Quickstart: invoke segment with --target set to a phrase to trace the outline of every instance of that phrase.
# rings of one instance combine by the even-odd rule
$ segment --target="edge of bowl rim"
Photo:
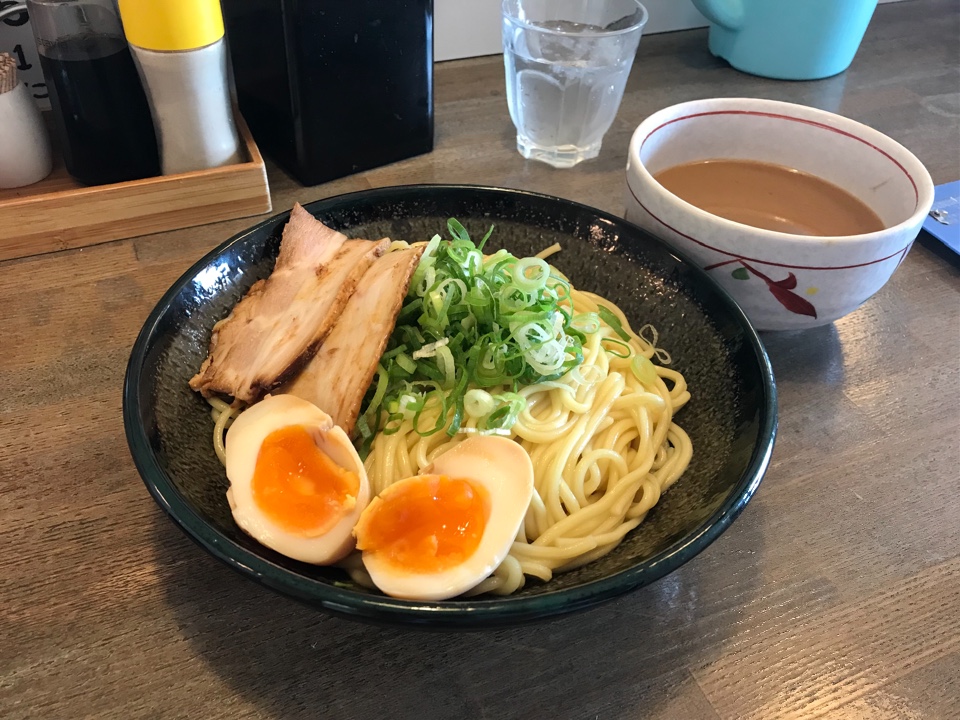
[[[384,595],[368,595],[336,586],[283,567],[244,548],[212,526],[194,510],[159,463],[139,422],[140,404],[137,389],[149,344],[168,305],[192,280],[198,272],[227,249],[267,226],[278,225],[289,217],[290,210],[283,211],[229,237],[198,259],[167,289],[150,312],[137,337],[124,373],[122,407],[125,434],[134,464],[150,495],[184,534],[230,568],[286,596],[342,616],[408,626],[459,629],[509,626],[569,614],[613,599],[638,588],[638,577],[648,578],[647,585],[674,571],[711,544],[733,523],[755,493],[769,467],[778,429],[777,389],[771,363],[756,330],[731,295],[689,258],[639,226],[605,211],[563,198],[524,190],[471,184],[442,183],[388,186],[363,190],[328,197],[303,205],[309,211],[325,205],[360,200],[369,195],[437,190],[465,190],[530,197],[569,205],[608,221],[622,223],[652,238],[666,252],[703,279],[725,301],[732,316],[744,332],[746,344],[754,351],[762,378],[758,439],[746,468],[727,499],[689,534],[649,558],[642,569],[635,566],[581,585],[533,595],[425,602],[400,600]],[[549,604],[550,598],[561,594],[566,602]],[[298,585],[319,589],[321,593],[302,592]]]
[[[869,242],[877,239],[882,234],[900,232],[922,224],[934,201],[934,185],[928,170],[912,152],[896,140],[869,126],[839,114],[796,103],[758,98],[735,97],[731,98],[707,98],[679,103],[660,109],[644,119],[633,132],[629,145],[625,180],[631,193],[637,192],[630,181],[633,170],[659,190],[681,205],[684,210],[703,220],[708,220],[728,230],[762,232],[765,238],[788,242],[828,241],[831,246],[838,247],[859,242]],[[792,111],[797,119],[802,119],[795,109],[818,116],[825,125],[833,125],[878,147],[885,145],[884,151],[899,154],[898,162],[910,164],[913,178],[917,181],[917,207],[905,220],[877,231],[852,235],[811,237],[754,227],[712,214],[684,200],[662,186],[645,167],[639,156],[639,146],[666,116],[694,107],[739,110],[750,110],[744,103],[755,103],[787,114]]]
[[[529,21],[507,13],[506,5],[513,0],[500,0],[500,13],[502,21],[506,21],[515,26],[534,31],[541,34],[565,37],[600,38],[614,37],[637,31],[642,33],[649,20],[649,13],[646,7],[638,0],[627,0],[633,2],[642,13],[641,19],[628,27],[612,31],[602,31],[579,32],[571,32],[543,27],[534,25]]]

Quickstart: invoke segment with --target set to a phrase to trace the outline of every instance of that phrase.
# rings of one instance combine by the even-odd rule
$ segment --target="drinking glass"
[[[510,114],[517,131],[517,150],[526,158],[539,160],[561,169],[598,156],[603,137],[615,118],[647,17],[646,9],[636,0],[504,0],[502,6],[502,25],[507,94]]]

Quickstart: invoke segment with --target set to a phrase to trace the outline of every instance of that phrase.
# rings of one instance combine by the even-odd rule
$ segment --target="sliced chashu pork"
[[[410,282],[424,248],[420,246],[391,252],[378,259],[363,278],[361,284],[349,301],[326,340],[301,373],[282,390],[314,404],[332,417],[335,423],[350,435],[359,415],[362,400],[374,377],[378,363],[393,330]]]
[[[365,272],[389,248],[389,241],[347,240],[345,236],[325,226],[297,203],[284,229],[278,258],[271,276],[255,284],[227,318],[214,325],[209,353],[198,374],[191,379],[189,386],[207,396],[219,393],[251,403],[296,374],[313,355],[336,321]]]

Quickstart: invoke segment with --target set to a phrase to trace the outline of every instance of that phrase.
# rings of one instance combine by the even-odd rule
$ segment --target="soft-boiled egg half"
[[[506,438],[485,436],[469,438],[438,457],[418,475],[398,481],[381,492],[363,512],[354,531],[365,568],[376,586],[391,597],[415,600],[443,600],[459,595],[474,587],[490,575],[508,554],[529,506],[534,488],[533,468],[528,454],[518,443]]]
[[[369,500],[369,484],[362,462],[346,434],[330,417],[311,403],[290,395],[281,394],[267,397],[239,415],[226,434],[226,473],[230,483],[227,498],[236,521],[243,530],[264,545],[291,558],[314,564],[332,564],[351,552],[355,544],[352,531]]]

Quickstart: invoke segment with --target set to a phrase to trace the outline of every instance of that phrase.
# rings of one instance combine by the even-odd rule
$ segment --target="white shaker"
[[[33,184],[45,178],[52,171],[52,158],[50,142],[40,112],[24,83],[18,82],[16,74],[16,61],[7,53],[0,53],[0,188],[14,188]]]
[[[162,173],[168,175],[233,164],[241,162],[240,143],[233,117],[226,72],[226,51],[221,10],[218,0],[120,0],[119,7],[126,37],[143,83],[154,121],[160,153]]]

